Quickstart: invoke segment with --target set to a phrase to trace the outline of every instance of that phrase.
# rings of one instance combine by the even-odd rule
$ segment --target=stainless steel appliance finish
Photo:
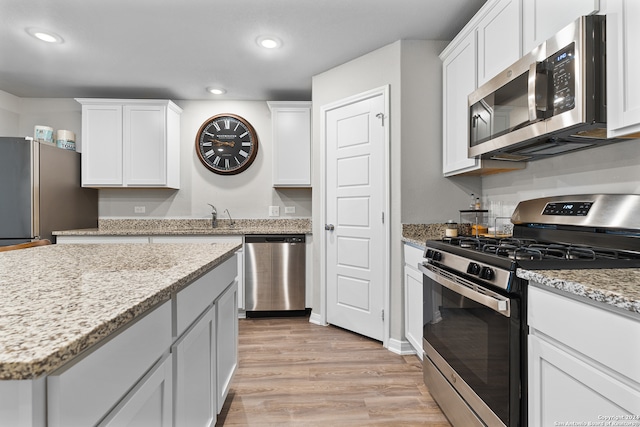
[[[589,227],[596,227],[606,229],[621,229],[640,230],[640,195],[634,194],[585,194],[581,195],[557,196],[534,199],[518,205],[512,215],[511,220],[512,224],[544,224],[551,223],[555,225],[567,225]]]
[[[248,315],[252,312],[305,311],[305,257],[305,235],[247,235],[244,240],[246,253],[245,264],[245,307]]]
[[[80,187],[80,153],[63,149],[44,143],[36,142],[29,138],[0,137],[0,246],[9,245],[39,239],[55,240],[51,232],[59,230],[97,227],[98,211],[98,190]]]
[[[525,336],[521,293],[515,292],[510,294],[480,283],[476,280],[439,267],[437,263],[429,262],[419,266],[424,276],[423,286],[426,297],[424,308],[423,349],[423,375],[430,392],[454,426],[521,426],[526,412],[521,394],[526,391],[521,373],[524,368],[522,361]]]
[[[469,116],[470,124],[468,156],[511,161],[528,161],[618,141],[606,138],[606,61],[605,16],[594,16],[582,17],[563,29],[474,92],[469,97]]]
[[[584,194],[547,197],[520,202],[511,217],[514,228],[513,237],[506,239],[481,238],[468,236],[427,241],[425,253],[426,262],[418,267],[423,272],[424,300],[423,361],[425,383],[453,425],[527,426],[526,370],[527,366],[526,281],[515,276],[516,268],[535,269],[640,268],[640,225],[639,220],[640,194]]]

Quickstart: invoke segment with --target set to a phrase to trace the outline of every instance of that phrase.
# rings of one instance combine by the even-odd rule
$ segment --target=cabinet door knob
[[[332,224],[325,224],[325,230],[332,231],[335,229],[334,225]]]

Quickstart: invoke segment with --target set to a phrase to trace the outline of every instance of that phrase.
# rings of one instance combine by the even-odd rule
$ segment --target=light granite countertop
[[[102,339],[161,303],[170,299],[172,294],[231,257],[241,244],[112,244],[106,245],[76,244],[52,245],[0,253],[0,370],[0,379],[32,379],[48,374]]]
[[[542,285],[560,290],[576,296],[585,297],[591,300],[611,305],[640,315],[640,269],[630,268],[623,269],[591,269],[569,270],[537,270],[533,271],[522,269],[517,269],[517,276],[530,281],[534,281]]]
[[[446,226],[445,224],[402,224],[402,238],[403,242],[409,243],[422,249],[424,249],[426,240],[442,239],[444,235]]]
[[[55,236],[109,236],[174,235],[234,235],[257,234],[311,234],[311,220],[304,218],[299,219],[239,219],[232,222],[226,218],[218,220],[217,227],[213,228],[210,219],[99,219],[97,228],[53,231]]]

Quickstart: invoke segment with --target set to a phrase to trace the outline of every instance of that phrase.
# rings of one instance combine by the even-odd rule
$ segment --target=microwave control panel
[[[575,72],[575,43],[572,43],[546,59],[551,75],[551,79],[553,99],[553,114],[554,116],[573,109],[575,106]]]

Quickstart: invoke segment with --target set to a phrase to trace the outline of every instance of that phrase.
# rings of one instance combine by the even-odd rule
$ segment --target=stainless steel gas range
[[[524,201],[517,206],[511,218],[514,228],[512,237],[505,239],[471,236],[426,241],[425,262],[418,267],[423,272],[425,302],[423,338],[424,357],[423,362],[425,384],[454,426],[527,426],[526,376],[527,368],[526,280],[516,277],[516,268],[535,270],[609,268],[640,268],[640,195],[596,194],[550,197]]]

